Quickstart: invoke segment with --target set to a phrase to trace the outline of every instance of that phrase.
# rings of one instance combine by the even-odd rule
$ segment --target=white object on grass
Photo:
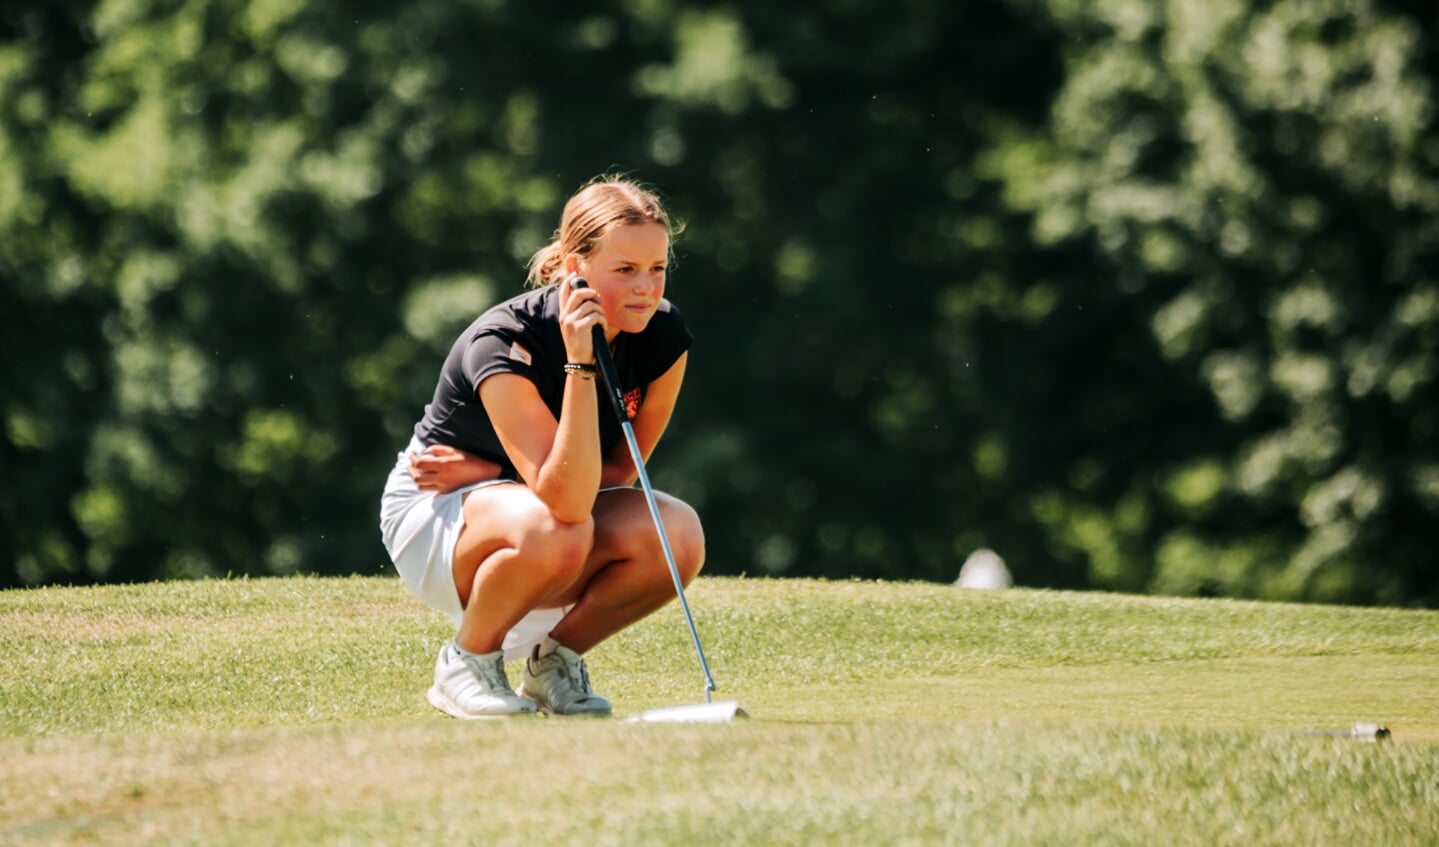
[[[728,700],[700,704],[661,708],[647,711],[627,718],[627,722],[686,723],[724,723],[738,717],[742,718],[749,717],[746,711],[738,705],[738,701]]]
[[[1012,587],[1013,581],[1002,557],[989,548],[980,548],[971,553],[962,566],[958,578],[954,584],[956,587],[974,589],[1006,589]]]

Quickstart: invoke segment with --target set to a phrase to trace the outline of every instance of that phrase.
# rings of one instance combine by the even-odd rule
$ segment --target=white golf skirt
[[[425,445],[417,438],[413,438],[407,448],[398,453],[396,463],[389,475],[381,500],[380,525],[383,542],[401,578],[410,591],[427,604],[446,614],[458,630],[464,614],[453,576],[454,551],[465,522],[463,504],[465,494],[480,487],[499,484],[517,484],[510,480],[495,480],[478,483],[443,494],[420,490],[409,475],[409,452],[423,452]],[[533,646],[539,644],[564,615],[568,609],[541,609],[530,612],[508,633],[503,646],[506,660],[514,660],[529,654]]]

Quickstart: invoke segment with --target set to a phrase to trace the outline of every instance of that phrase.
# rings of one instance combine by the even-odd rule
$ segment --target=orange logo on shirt
[[[636,418],[641,404],[641,388],[634,388],[623,396],[628,419],[633,420]]]

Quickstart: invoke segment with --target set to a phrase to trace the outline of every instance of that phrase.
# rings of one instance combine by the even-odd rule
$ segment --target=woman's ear
[[[564,256],[563,265],[566,278],[580,273],[580,256],[576,253],[569,253]]]

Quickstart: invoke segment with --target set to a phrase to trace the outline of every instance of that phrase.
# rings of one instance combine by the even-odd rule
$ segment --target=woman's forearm
[[[574,374],[566,377],[561,413],[553,443],[539,470],[534,488],[536,494],[556,518],[567,523],[582,523],[590,517],[601,482],[602,471],[597,418],[597,395],[592,382]]]
[[[495,479],[499,476],[501,469],[497,463],[447,445],[435,444],[420,453],[410,453],[410,475],[420,490],[430,490],[443,494],[474,483]]]

